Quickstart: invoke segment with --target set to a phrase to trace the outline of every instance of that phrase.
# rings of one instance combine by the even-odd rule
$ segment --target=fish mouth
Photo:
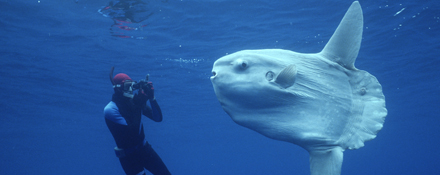
[[[217,76],[217,72],[213,70],[212,72],[212,76],[209,78],[212,80]]]
[[[212,77],[211,75],[210,79],[213,84],[215,79],[218,75],[217,71],[216,70],[215,72],[213,69],[212,73]]]

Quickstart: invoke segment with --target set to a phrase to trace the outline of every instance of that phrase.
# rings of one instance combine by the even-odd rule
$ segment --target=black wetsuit
[[[162,116],[160,108],[155,99],[150,101],[151,108],[146,105],[147,98],[140,95],[136,94],[133,99],[125,97],[121,94],[114,94],[111,101],[104,109],[105,120],[108,127],[114,138],[118,148],[124,150],[124,155],[119,157],[120,162],[124,170],[127,175],[136,175],[142,172],[146,169],[155,175],[166,175],[171,174],[159,156],[152,148],[150,144],[145,140],[145,136],[143,126],[141,119],[142,114],[157,122],[162,121]]]

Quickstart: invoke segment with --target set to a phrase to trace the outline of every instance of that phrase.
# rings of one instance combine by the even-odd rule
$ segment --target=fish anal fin
[[[343,159],[343,151],[345,150],[338,146],[336,146],[336,147],[328,149],[322,149],[309,151],[310,159],[310,167],[311,175],[339,175],[341,174],[341,170]]]

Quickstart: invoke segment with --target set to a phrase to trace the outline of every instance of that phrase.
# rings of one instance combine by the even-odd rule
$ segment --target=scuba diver
[[[110,73],[110,79],[113,85],[114,93],[111,100],[104,109],[105,121],[109,129],[115,140],[117,147],[114,148],[117,157],[118,157],[123,169],[127,175],[146,175],[145,169],[156,175],[169,175],[171,174],[157,153],[152,148],[145,138],[144,129],[141,120],[142,115],[143,115],[156,122],[161,122],[163,118],[162,115],[161,110],[154,96],[154,88],[152,82],[148,81],[148,74],[146,79],[138,82],[133,81],[129,76],[123,73],[120,73],[112,77],[114,68],[113,66]],[[150,106],[146,105],[149,100]],[[138,93],[134,93],[137,89]]]

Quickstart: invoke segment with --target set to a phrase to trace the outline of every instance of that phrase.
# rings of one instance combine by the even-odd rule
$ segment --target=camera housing
[[[141,89],[145,90],[149,88],[151,88],[147,81],[143,80],[138,81],[140,82],[136,82],[132,84],[132,89],[135,90]]]
[[[149,78],[149,74],[147,74],[145,79],[143,80],[139,80],[139,82],[134,82],[132,85],[132,89],[135,90],[142,89],[142,90],[146,91],[150,89],[151,89],[151,84],[148,83]]]

